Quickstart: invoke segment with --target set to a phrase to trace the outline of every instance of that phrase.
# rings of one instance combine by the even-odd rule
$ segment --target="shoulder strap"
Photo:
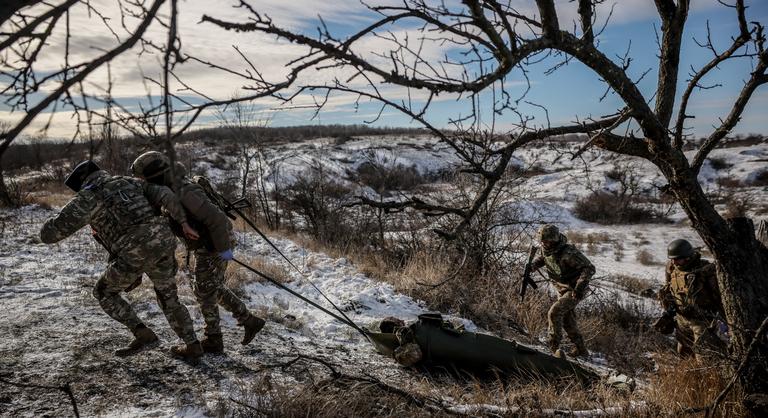
[[[231,219],[235,219],[235,216],[229,213],[232,210],[228,206],[225,199],[214,189],[209,179],[203,176],[194,176],[193,179],[193,183],[201,187],[204,192],[209,199],[224,213]]]

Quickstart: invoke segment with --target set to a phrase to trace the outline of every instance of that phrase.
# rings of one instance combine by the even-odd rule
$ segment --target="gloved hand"
[[[234,259],[233,251],[230,249],[227,250],[219,253],[219,256],[222,260],[226,261],[230,261]]]
[[[190,240],[197,240],[200,238],[199,233],[186,222],[181,225],[183,226],[182,227],[183,233],[186,238]]]

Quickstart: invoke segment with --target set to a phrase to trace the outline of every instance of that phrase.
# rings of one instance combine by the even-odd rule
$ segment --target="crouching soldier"
[[[696,359],[700,362],[714,354],[722,353],[725,344],[719,339],[714,331],[719,318],[724,318],[722,302],[717,281],[715,265],[701,258],[700,254],[687,240],[678,239],[671,242],[668,247],[668,261],[665,274],[665,283],[658,296],[665,313],[653,326],[662,333],[671,333],[674,329],[678,354],[685,355],[695,354]]]
[[[176,355],[191,359],[202,356],[202,349],[194,331],[192,320],[186,307],[179,302],[175,278],[177,267],[175,256],[176,241],[170,229],[161,217],[157,216],[152,204],[162,206],[175,217],[189,236],[195,236],[196,232],[187,224],[184,212],[174,199],[171,189],[149,184],[130,177],[113,176],[102,170],[92,161],[85,161],[77,166],[64,183],[78,194],[65,205],[57,216],[45,222],[40,233],[42,242],[55,243],[71,235],[87,224],[91,226],[100,241],[111,254],[106,270],[96,284],[93,293],[102,308],[108,315],[128,328],[134,334],[134,340],[126,347],[118,350],[114,353],[120,356],[131,355],[156,344],[159,338],[138,317],[130,305],[120,294],[146,272],[153,284],[160,306],[173,330],[187,345],[173,348],[172,352]]]
[[[560,297],[551,307],[548,313],[548,338],[547,343],[552,352],[559,357],[563,356],[560,346],[563,328],[575,347],[568,354],[574,357],[585,356],[589,354],[582,336],[579,331],[576,320],[575,311],[576,306],[585,296],[588,289],[590,278],[595,274],[595,269],[591,262],[577,249],[572,245],[567,243],[567,239],[558,229],[555,225],[543,225],[539,231],[539,239],[541,243],[543,254],[535,259],[532,264],[532,271],[544,267],[549,278],[554,284]]]
[[[233,314],[239,325],[244,327],[243,345],[250,343],[266,322],[249,311],[246,306],[224,283],[227,264],[233,257],[232,249],[234,242],[231,223],[226,215],[206,194],[202,187],[187,178],[184,166],[177,163],[175,168],[176,182],[171,178],[170,161],[164,154],[156,151],[150,151],[139,156],[131,166],[133,174],[152,183],[178,188],[177,195],[191,223],[200,234],[200,240],[184,239],[187,249],[195,253],[195,268],[193,288],[205,322],[205,337],[202,341],[204,352],[215,353],[223,353],[223,343],[218,306],[220,305]],[[172,228],[181,238],[185,238],[175,218],[171,217]]]

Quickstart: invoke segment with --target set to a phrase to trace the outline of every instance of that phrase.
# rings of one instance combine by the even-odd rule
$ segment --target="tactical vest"
[[[580,274],[580,270],[563,271],[563,266],[561,262],[565,253],[568,249],[567,244],[562,246],[559,250],[550,255],[544,255],[544,261],[548,277],[555,282],[568,285],[572,287],[574,286],[576,281]]]
[[[669,288],[680,313],[688,317],[700,316],[703,314],[709,314],[717,311],[719,304],[708,285],[707,281],[711,279],[708,275],[713,274],[710,263],[700,261],[692,269],[685,271],[676,266],[671,269]]]
[[[146,223],[155,216],[155,211],[145,196],[141,185],[120,176],[108,176],[104,181],[97,181],[85,187],[96,195],[99,208],[91,221],[91,225],[105,243],[111,248],[131,227],[141,224]]]

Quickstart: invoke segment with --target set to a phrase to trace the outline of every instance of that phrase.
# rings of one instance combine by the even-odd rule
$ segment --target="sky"
[[[522,113],[529,128],[561,125],[611,114],[622,108],[620,98],[610,93],[604,97],[606,85],[582,64],[573,61],[550,74],[545,71],[560,62],[560,58],[550,57],[528,68],[527,79],[518,71],[512,71],[502,89],[516,100],[529,91],[517,104],[516,112],[510,111],[497,115],[492,111],[493,94],[489,90],[479,96],[475,104],[480,111],[481,126],[502,132],[517,129]],[[229,32],[201,20],[203,14],[234,22],[246,22],[250,15],[233,1],[181,0],[179,20],[182,52],[236,71],[245,72],[254,67],[267,79],[278,82],[284,79],[288,62],[307,52],[304,48],[263,34]],[[598,37],[599,48],[616,63],[628,52],[632,59],[628,74],[636,78],[648,71],[638,84],[645,97],[651,98],[656,88],[657,56],[656,34],[660,22],[652,0],[608,0],[597,9],[598,26],[610,15],[608,24]],[[311,106],[318,99],[304,93],[288,104],[270,98],[253,103],[255,121],[273,126],[324,124],[358,124],[375,120],[375,126],[420,126],[391,107],[380,111],[380,104],[366,101],[357,102],[355,96],[338,94],[330,97],[323,110],[316,115]],[[376,17],[356,0],[321,1],[317,0],[259,0],[250,3],[261,13],[270,17],[278,26],[309,35],[317,35],[321,19],[331,33],[341,39],[373,22]],[[158,103],[160,88],[153,80],[160,80],[161,55],[147,51],[140,55],[135,50],[121,56],[106,67],[93,74],[82,87],[91,95],[106,95],[107,70],[112,78],[111,95],[128,110],[135,111]],[[688,121],[689,133],[698,137],[708,135],[728,113],[753,64],[748,58],[738,58],[722,66],[703,82],[718,87],[695,91],[688,109],[696,117]],[[716,0],[693,0],[683,44],[679,92],[683,90],[690,68],[698,68],[712,58],[711,52],[698,46],[695,40],[705,41],[709,26],[717,50],[724,50],[737,32],[734,10],[722,7]],[[107,17],[111,31],[98,16],[83,9],[73,10],[71,16],[70,60],[84,62],[117,44],[117,39],[125,37],[115,0],[97,0],[90,2]],[[407,38],[410,46],[421,46],[421,58],[435,64],[444,57],[459,58],[461,50],[444,43],[422,39],[434,36],[420,32],[411,20],[388,28],[357,43],[352,49],[386,69],[391,63],[377,54],[390,50],[391,44],[385,37]],[[187,85],[211,98],[224,99],[249,94],[249,81],[189,60],[177,67],[177,75]],[[469,114],[474,103],[465,96],[442,94],[432,101],[425,118],[436,127],[451,127],[450,122]],[[75,120],[65,106],[59,106],[39,116],[23,134],[29,136],[69,137],[74,131]],[[762,86],[755,93],[734,134],[757,133],[768,134],[768,125],[762,112],[768,102],[768,86]],[[58,30],[40,54],[36,69],[38,75],[53,72],[61,66],[65,42],[64,31]],[[409,101],[418,107],[426,98],[425,92],[381,84],[373,80],[383,95],[394,102]],[[352,76],[350,69],[310,69],[300,77],[298,84],[320,84]],[[556,0],[561,28],[572,28],[576,19],[576,3],[568,0]],[[747,0],[747,20],[768,24],[768,1]],[[229,114],[211,110],[199,118],[195,127],[220,126]],[[190,103],[201,103],[204,99],[175,82],[172,89]],[[8,104],[0,104],[0,120],[12,123],[24,115],[21,111],[11,112]],[[529,0],[509,0],[520,11],[535,11],[534,2]],[[159,43],[164,39],[164,29],[155,23],[150,29],[149,37]],[[88,100],[89,107],[96,110],[101,106],[97,101]],[[125,27],[133,28],[137,21],[126,18]],[[374,4],[400,4],[392,0],[380,0]],[[448,74],[459,75],[456,67],[448,67]],[[356,79],[352,85],[370,90]],[[48,130],[42,134],[39,129],[50,121]],[[453,7],[461,4],[457,1],[446,1]],[[185,118],[176,118],[176,124],[184,124]],[[43,86],[43,92],[52,88],[50,84]],[[8,82],[0,76],[0,83]]]

